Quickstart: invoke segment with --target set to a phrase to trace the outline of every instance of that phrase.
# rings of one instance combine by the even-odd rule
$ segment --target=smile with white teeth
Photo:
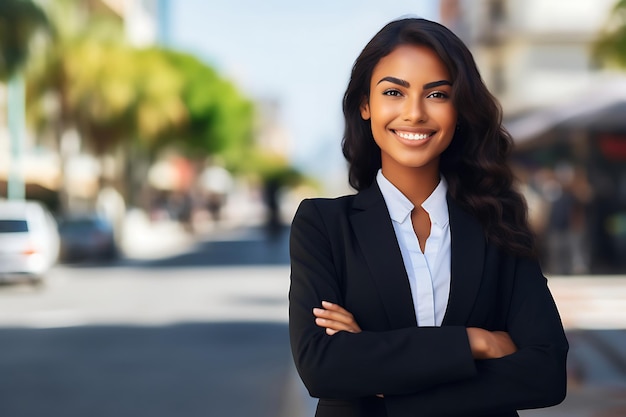
[[[423,140],[431,136],[431,134],[427,134],[413,133],[394,131],[399,136],[404,139],[411,140]]]

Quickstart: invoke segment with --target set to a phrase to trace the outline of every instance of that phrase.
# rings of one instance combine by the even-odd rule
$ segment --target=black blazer
[[[566,391],[566,357],[568,345],[557,310],[537,262],[511,256],[488,242],[479,222],[448,197],[451,237],[451,285],[448,305],[441,327],[417,327],[407,275],[388,212],[379,187],[375,184],[359,194],[332,199],[312,199],[301,202],[293,221],[290,240],[291,274],[289,321],[292,352],[297,369],[311,396],[320,398],[316,417],[491,416],[518,416],[516,410],[554,405],[562,401]],[[473,360],[465,327],[508,331],[519,350],[501,359]],[[342,332],[329,336],[314,323],[313,308],[320,307],[322,299],[337,303],[353,313],[363,332],[356,334]]]

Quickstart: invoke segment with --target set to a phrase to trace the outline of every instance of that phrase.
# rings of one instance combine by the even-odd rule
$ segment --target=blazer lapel
[[[478,220],[465,211],[448,196],[448,204],[450,220],[451,246],[451,279],[449,301],[442,325],[464,325],[470,314],[480,286],[485,252],[486,238],[482,227]]]
[[[403,328],[417,325],[408,278],[390,217],[382,195],[375,181],[371,187],[359,193],[355,198],[353,206],[354,210],[350,220],[357,240],[364,254],[366,262],[379,293],[392,328]]]

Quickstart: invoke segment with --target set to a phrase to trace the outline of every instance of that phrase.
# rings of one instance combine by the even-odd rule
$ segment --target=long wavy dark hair
[[[502,125],[502,111],[497,101],[488,90],[482,80],[471,53],[461,40],[447,28],[435,22],[418,18],[407,18],[394,21],[383,27],[365,47],[355,62],[343,101],[345,128],[342,144],[343,153],[349,164],[349,184],[359,192],[371,185],[381,164],[381,151],[373,137],[369,120],[363,120],[360,110],[363,100],[369,98],[372,73],[379,60],[392,52],[397,47],[405,44],[426,46],[435,51],[446,66],[452,78],[452,99],[458,114],[458,126],[450,145],[441,155],[440,170],[448,182],[450,196],[466,210],[475,215],[482,224],[488,239],[505,250],[523,256],[536,257],[534,238],[527,221],[527,209],[524,198],[513,188],[514,176],[507,160],[513,148],[512,138]]]

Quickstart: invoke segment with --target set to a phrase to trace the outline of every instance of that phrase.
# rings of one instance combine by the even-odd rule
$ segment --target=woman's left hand
[[[322,301],[322,308],[314,308],[313,313],[316,318],[315,321],[317,325],[325,329],[327,334],[332,336],[333,335],[340,331],[347,331],[353,333],[360,333],[361,329],[351,313],[339,305],[326,301]]]
[[[490,331],[480,328],[470,328],[472,327],[466,329],[473,357],[476,359],[491,359],[500,358],[515,353],[517,348],[509,334],[503,331]]]

